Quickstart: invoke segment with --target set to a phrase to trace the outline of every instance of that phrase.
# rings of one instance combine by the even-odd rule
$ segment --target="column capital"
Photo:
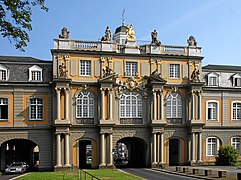
[[[100,88],[101,91],[106,91],[108,89],[106,88]]]
[[[59,87],[55,87],[55,89],[57,92],[61,90],[61,88]]]

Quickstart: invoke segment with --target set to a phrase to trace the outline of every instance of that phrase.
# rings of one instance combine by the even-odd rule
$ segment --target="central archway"
[[[114,154],[114,158],[115,166],[120,167],[126,167],[139,168],[146,167],[146,155],[147,147],[146,143],[143,139],[136,137],[126,137],[117,141],[115,150]]]

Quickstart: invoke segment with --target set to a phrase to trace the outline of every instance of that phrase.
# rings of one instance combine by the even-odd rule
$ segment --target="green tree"
[[[223,165],[228,166],[232,165],[231,166],[235,165],[235,164],[237,161],[237,159],[239,155],[238,150],[231,146],[223,146],[219,148],[218,155],[216,163],[216,165]]]
[[[45,1],[46,0],[0,0],[0,30],[2,37],[7,38],[8,38],[10,42],[14,42],[16,49],[19,49],[20,51],[24,51],[24,48],[30,40],[28,33],[28,31],[31,31],[32,29],[31,23],[32,21],[31,17],[32,13],[32,8],[36,6],[38,6],[42,9],[47,12],[48,8],[44,5]]]

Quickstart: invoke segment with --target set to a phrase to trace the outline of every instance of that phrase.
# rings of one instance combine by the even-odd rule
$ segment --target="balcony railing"
[[[124,49],[127,48],[124,44],[117,44],[116,42],[112,42],[92,41],[79,41],[63,39],[55,39],[54,42],[54,49],[64,49],[81,50],[102,51],[107,51],[112,52],[121,53],[125,52]],[[137,41],[136,43],[140,46],[136,46],[139,48],[141,54],[162,54],[175,55],[196,56],[201,56],[201,48],[199,47],[178,46],[163,45],[159,46],[154,46],[150,44],[149,43],[144,41],[141,43]],[[147,43],[147,44],[143,45],[143,43]]]

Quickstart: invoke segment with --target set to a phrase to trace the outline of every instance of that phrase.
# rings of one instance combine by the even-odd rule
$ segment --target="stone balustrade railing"
[[[65,39],[55,39],[54,42],[54,49],[62,49],[77,50],[81,50],[102,51],[106,51],[119,53],[123,53],[125,48],[127,48],[126,46],[121,44],[117,44],[116,42],[111,42],[91,41],[80,41]],[[174,55],[195,56],[201,56],[201,47],[190,46],[175,46],[165,45],[157,46],[149,44],[145,44],[147,45],[142,45],[138,46],[140,51],[140,54],[161,54]]]

